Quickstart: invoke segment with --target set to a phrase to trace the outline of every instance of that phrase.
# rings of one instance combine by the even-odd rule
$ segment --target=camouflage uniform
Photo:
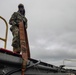
[[[26,28],[27,28],[27,21],[26,17],[22,15],[18,12],[14,12],[9,21],[9,24],[12,25],[10,29],[12,33],[13,37],[12,43],[13,49],[13,51],[18,53],[19,52],[20,54],[20,45],[19,32],[19,28],[18,23],[21,21],[23,21]]]

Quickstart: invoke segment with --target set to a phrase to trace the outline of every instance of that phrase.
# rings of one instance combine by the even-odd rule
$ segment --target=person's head
[[[25,15],[25,11],[24,6],[23,4],[19,4],[18,7],[18,12],[19,12],[23,15]]]

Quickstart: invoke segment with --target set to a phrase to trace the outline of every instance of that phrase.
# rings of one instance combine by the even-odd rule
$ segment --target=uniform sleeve
[[[9,21],[10,26],[11,25],[15,25],[16,23],[16,16],[17,18],[16,12],[14,12]]]
[[[25,26],[26,29],[28,26],[26,21]]]
[[[27,20],[26,16],[23,20],[25,27],[26,29],[27,27]]]

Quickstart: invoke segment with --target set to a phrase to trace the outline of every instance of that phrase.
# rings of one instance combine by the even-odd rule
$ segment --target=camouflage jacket
[[[27,28],[27,21],[26,17],[22,15],[18,12],[14,12],[9,21],[9,24],[12,25],[17,25],[18,27],[18,23],[21,21],[23,21],[26,28]]]

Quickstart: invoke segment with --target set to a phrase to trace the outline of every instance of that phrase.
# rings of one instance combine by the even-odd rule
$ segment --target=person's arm
[[[26,30],[27,28],[28,24],[27,26],[27,20],[25,16],[25,19],[23,20]]]
[[[16,12],[14,12],[9,21],[10,26],[11,25],[15,25],[16,23],[16,15],[17,17]]]
[[[25,22],[25,27],[27,30],[27,22]]]

